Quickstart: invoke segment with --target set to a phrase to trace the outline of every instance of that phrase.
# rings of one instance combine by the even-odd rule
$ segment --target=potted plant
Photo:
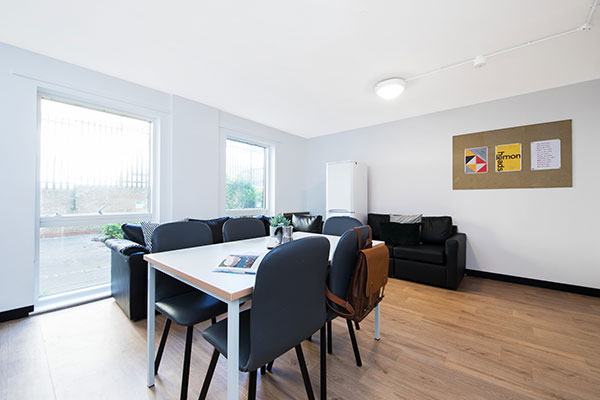
[[[269,222],[270,224],[270,236],[277,238],[277,242],[280,243],[282,242],[283,233],[284,229],[287,230],[291,230],[290,221],[282,215],[278,215],[271,218]]]

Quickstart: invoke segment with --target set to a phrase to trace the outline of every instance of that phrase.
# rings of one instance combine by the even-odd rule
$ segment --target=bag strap
[[[355,316],[355,311],[352,305],[346,300],[344,300],[333,294],[329,289],[327,285],[325,287],[326,297],[327,301],[326,302],[328,308],[336,314],[342,317],[351,318]],[[345,310],[347,312],[340,311],[332,306],[330,302],[334,303]]]
[[[359,228],[358,227],[354,227],[353,230],[355,230],[357,234],[358,244],[358,251],[362,250],[362,241],[361,232]]]
[[[372,231],[371,227],[367,224],[368,230],[368,236],[364,246],[362,246],[362,238],[361,231],[359,227],[352,228],[356,231],[358,240],[358,250],[356,251],[360,251],[367,248],[371,248],[372,246]]]

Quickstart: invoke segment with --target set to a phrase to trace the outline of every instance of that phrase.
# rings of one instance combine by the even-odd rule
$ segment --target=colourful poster
[[[465,149],[465,173],[467,174],[488,173],[488,147],[479,147],[477,148],[469,148]]]
[[[496,168],[496,172],[502,172],[521,171],[522,167],[522,145],[519,143],[515,143],[513,144],[509,144],[497,145],[495,148],[496,155],[495,160]]]

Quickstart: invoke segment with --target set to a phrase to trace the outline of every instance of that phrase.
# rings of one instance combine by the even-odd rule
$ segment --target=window
[[[267,207],[266,201],[267,197],[267,181],[268,147],[261,145],[249,143],[240,140],[227,138],[226,141],[226,166],[225,170],[226,186],[225,195],[226,199],[226,210],[265,210]]]
[[[41,103],[40,211],[42,216],[150,212],[150,142],[152,127],[150,122],[42,98]]]
[[[121,236],[120,224],[124,222],[151,220],[151,141],[153,129],[152,122],[140,119],[67,103],[61,100],[41,97],[40,102],[40,125],[39,214],[40,218],[38,270],[38,288],[39,296],[55,295],[107,284],[110,280],[110,252],[103,242],[108,238]]]

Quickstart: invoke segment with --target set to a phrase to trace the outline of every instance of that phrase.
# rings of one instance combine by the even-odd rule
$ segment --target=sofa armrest
[[[445,245],[445,250],[447,262],[447,288],[456,289],[459,285],[465,273],[466,257],[466,234],[462,233],[456,233],[446,240]]]
[[[126,256],[141,252],[145,254],[149,252],[147,248],[137,243],[130,240],[124,239],[109,239],[105,241],[105,245],[111,250]]]
[[[132,241],[119,239],[111,239],[104,242],[111,250],[111,295],[119,306],[131,320],[138,320],[146,317],[147,287],[147,263],[143,258],[148,251],[143,247]]]

